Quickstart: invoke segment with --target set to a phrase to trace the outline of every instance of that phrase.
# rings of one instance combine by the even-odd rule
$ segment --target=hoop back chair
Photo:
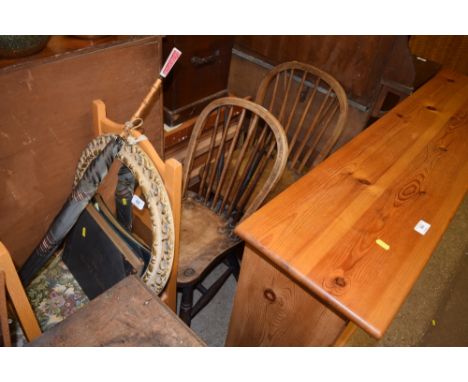
[[[180,310],[180,316],[189,326],[192,319],[214,296],[232,273],[237,279],[239,272],[237,254],[242,248],[241,241],[234,235],[233,230],[237,223],[258,209],[279,179],[286,165],[288,149],[286,136],[280,124],[274,116],[261,106],[243,99],[232,97],[226,97],[211,102],[202,112],[196,121],[188,147],[183,174],[183,192],[180,255],[177,283],[182,295]],[[208,289],[202,283],[208,274],[222,261],[229,267]],[[195,288],[203,295],[193,304]]]
[[[290,61],[279,65],[273,68],[262,81],[258,89],[255,102],[262,105],[275,115],[284,128],[289,143],[288,169],[279,186],[283,189],[319,163],[328,156],[341,135],[347,120],[348,106],[346,93],[338,81],[329,74],[311,65],[294,61]]]

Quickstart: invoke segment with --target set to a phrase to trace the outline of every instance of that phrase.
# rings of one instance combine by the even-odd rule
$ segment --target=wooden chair
[[[176,303],[177,293],[176,289],[177,281],[177,273],[179,257],[179,244],[181,213],[182,170],[182,164],[174,159],[170,159],[163,161],[154,148],[154,146],[147,140],[143,140],[138,143],[141,149],[149,156],[161,176],[171,203],[174,225],[174,255],[172,269],[166,287],[160,296],[163,301],[176,313]],[[115,122],[107,118],[105,105],[103,101],[96,99],[93,103],[93,120],[94,132],[96,136],[109,133],[118,134],[122,131],[124,125]],[[150,244],[152,241],[151,232],[148,228],[150,225],[149,209],[140,210],[134,209],[134,230]],[[136,130],[132,130],[131,134],[136,140],[142,134]]]
[[[273,68],[261,82],[256,95],[255,102],[264,106],[277,118],[284,128],[289,143],[288,167],[277,186],[270,196],[274,196],[296,180],[311,168],[315,166],[328,156],[342,133],[347,120],[348,108],[347,96],[339,82],[329,74],[313,66],[295,61],[281,64]]]
[[[192,319],[214,296],[231,274],[238,278],[239,266],[236,254],[242,249],[240,240],[232,232],[237,223],[255,211],[262,203],[281,176],[286,164],[288,150],[286,137],[280,124],[265,108],[250,101],[233,97],[225,97],[212,102],[202,111],[195,124],[189,144],[184,165],[182,215],[179,270],[177,280],[178,288],[182,293],[180,316],[189,326]],[[202,283],[214,268],[223,261],[229,267],[208,289]],[[196,288],[202,295],[194,305],[194,292]],[[257,187],[262,179],[261,187]]]
[[[14,308],[25,335],[28,341],[32,341],[42,333],[34,313],[32,309],[9,252],[5,246],[0,241],[0,319],[3,342],[5,346],[11,346],[8,327],[7,309],[5,292],[5,288]]]

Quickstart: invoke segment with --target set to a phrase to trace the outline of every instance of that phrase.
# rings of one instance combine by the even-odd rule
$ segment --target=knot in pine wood
[[[368,180],[364,178],[356,178],[356,180],[360,183],[364,185],[371,185],[372,183]]]
[[[395,196],[394,206],[398,207],[405,203],[405,202],[409,200],[425,194],[426,193],[424,185],[425,179],[425,175],[421,173],[418,174],[400,189]]]
[[[268,288],[264,290],[264,296],[267,300],[271,302],[275,302],[276,300],[276,295],[274,291],[272,289]]]
[[[336,277],[335,280],[336,285],[340,287],[345,287],[346,285],[346,280],[342,277]]]
[[[344,294],[349,289],[350,285],[350,279],[342,274],[335,274],[325,279],[322,284],[324,289],[335,296],[339,296]]]

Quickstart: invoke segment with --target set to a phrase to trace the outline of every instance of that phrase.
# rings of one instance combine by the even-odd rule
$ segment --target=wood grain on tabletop
[[[375,337],[381,337],[412,287],[465,194],[468,182],[468,77],[445,69],[418,91],[257,212],[240,224],[236,232],[304,286],[315,293]],[[413,230],[420,218],[433,225],[424,237]],[[385,250],[376,244],[376,239],[381,239],[391,247]]]
[[[153,293],[135,276],[129,276],[102,294],[71,316],[46,332],[40,337],[31,343],[30,346],[168,346],[204,346],[203,341],[193,332]]]

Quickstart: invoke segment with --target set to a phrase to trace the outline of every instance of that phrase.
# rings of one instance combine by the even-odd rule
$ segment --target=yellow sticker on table
[[[390,249],[390,245],[386,243],[382,240],[381,239],[377,239],[376,241],[376,245],[377,243],[382,249],[383,247],[383,249],[388,251]]]

